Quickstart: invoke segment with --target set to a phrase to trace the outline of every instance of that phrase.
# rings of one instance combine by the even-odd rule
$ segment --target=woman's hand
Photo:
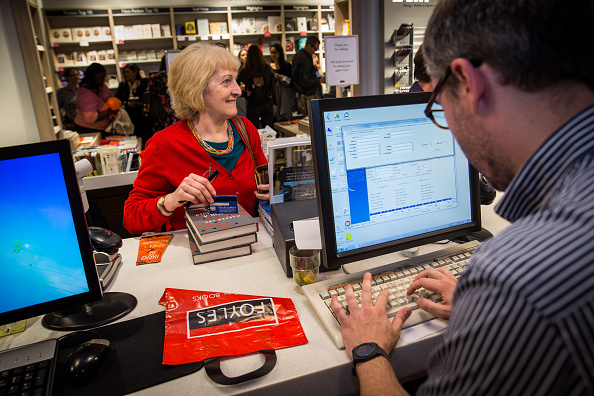
[[[166,196],[165,201],[166,209],[171,210],[184,204],[182,203],[188,201],[194,203],[200,202],[205,204],[214,202],[212,197],[216,195],[216,191],[210,182],[206,178],[192,173],[186,177],[174,192]]]
[[[255,191],[256,198],[263,201],[268,201],[270,198],[270,193],[263,193],[265,194],[260,193],[257,191]],[[261,184],[257,185],[257,190],[264,191],[269,191],[269,184]]]

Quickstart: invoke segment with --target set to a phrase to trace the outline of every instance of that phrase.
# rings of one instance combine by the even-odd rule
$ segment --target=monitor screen
[[[0,196],[0,206],[3,210],[0,222],[0,260],[3,269],[0,284],[4,296],[0,301],[0,324],[5,324],[101,299],[102,293],[98,279],[90,240],[69,141],[61,140],[12,147],[0,148],[0,182],[3,192]]]
[[[477,172],[470,164],[449,130],[439,129],[423,113],[431,93],[421,93],[315,100],[310,102],[310,121],[321,232],[326,266],[332,268],[346,263],[480,230],[480,202]]]

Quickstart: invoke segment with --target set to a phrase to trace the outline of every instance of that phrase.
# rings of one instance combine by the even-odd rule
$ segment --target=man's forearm
[[[381,395],[409,395],[400,384],[395,375],[392,367],[389,361],[382,357],[378,357],[371,360],[357,364],[357,374],[360,384],[360,393],[362,396]]]

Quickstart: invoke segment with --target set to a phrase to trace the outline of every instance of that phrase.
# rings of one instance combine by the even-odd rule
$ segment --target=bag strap
[[[235,125],[243,139],[245,144],[252,159],[254,168],[254,172],[256,172],[257,165],[251,145],[245,124],[240,117],[234,116],[231,120]]]
[[[274,350],[261,350],[260,352],[265,356],[265,362],[261,367],[251,372],[235,377],[228,377],[222,373],[220,366],[220,357],[215,357],[204,360],[204,364],[205,370],[209,377],[215,382],[222,385],[234,385],[254,379],[258,378],[269,373],[275,366],[277,358]]]

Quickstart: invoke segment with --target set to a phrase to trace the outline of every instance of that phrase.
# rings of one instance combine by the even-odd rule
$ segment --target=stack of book
[[[271,215],[270,204],[267,202],[260,201],[258,208],[258,211],[261,222],[264,226],[264,227],[271,237],[272,235],[273,237],[273,231]]]
[[[199,264],[217,260],[248,255],[252,253],[251,244],[257,241],[258,223],[249,213],[238,204],[238,213],[232,214],[212,214],[202,205],[194,205],[186,208],[185,218],[188,230],[188,235],[194,264]]]

